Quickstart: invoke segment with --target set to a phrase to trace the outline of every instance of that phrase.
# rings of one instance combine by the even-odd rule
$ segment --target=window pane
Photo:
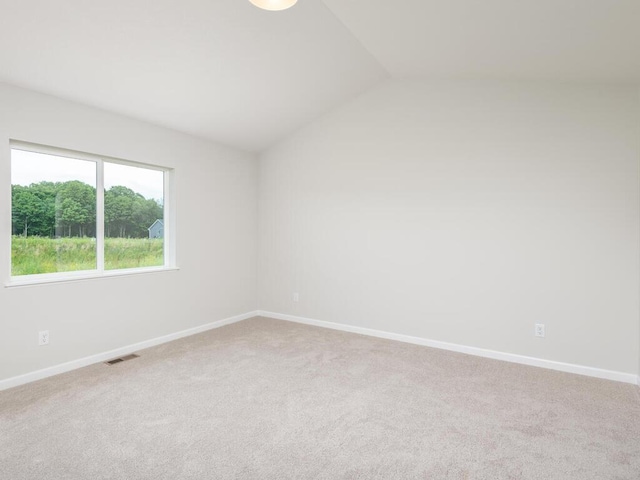
[[[150,169],[104,162],[105,210],[105,270],[158,266],[164,266],[164,172]]]
[[[12,207],[12,276],[87,270],[96,270],[96,166],[95,162],[12,149],[11,155]]]

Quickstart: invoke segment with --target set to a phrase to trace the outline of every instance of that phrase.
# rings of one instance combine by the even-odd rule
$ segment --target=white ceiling
[[[640,83],[640,0],[323,0],[326,4],[394,77],[566,81],[591,82],[627,82]]]
[[[320,0],[301,0],[293,9],[282,12],[266,12],[258,9],[245,0],[0,0],[0,81],[24,87],[117,112],[247,150],[257,151],[378,82],[387,75],[381,67]]]
[[[81,0],[0,0],[0,81],[92,105],[250,151],[258,151],[386,78],[422,78],[629,82],[640,83],[640,0],[299,0],[295,8],[282,12],[259,11],[246,0],[112,0],[105,2]]]

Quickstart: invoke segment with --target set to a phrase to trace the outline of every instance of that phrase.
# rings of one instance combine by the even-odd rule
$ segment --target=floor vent
[[[124,356],[104,362],[108,365],[113,365],[139,357],[139,355],[133,354],[132,354]]]

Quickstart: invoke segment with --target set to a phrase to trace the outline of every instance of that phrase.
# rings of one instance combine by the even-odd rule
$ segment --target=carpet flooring
[[[98,364],[0,393],[0,476],[1,480],[186,479],[589,479],[640,479],[640,394],[637,386],[584,377],[336,331],[263,318],[256,318],[138,352],[141,358],[110,366]]]

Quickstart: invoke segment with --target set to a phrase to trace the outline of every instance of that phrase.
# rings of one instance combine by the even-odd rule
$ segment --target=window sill
[[[174,271],[178,271],[179,267],[166,267],[151,267],[130,269],[114,270],[99,272],[94,271],[88,272],[82,272],[54,274],[32,275],[23,277],[14,277],[4,284],[5,288],[9,288],[56,283],[66,283],[86,280],[125,276],[143,275]]]

